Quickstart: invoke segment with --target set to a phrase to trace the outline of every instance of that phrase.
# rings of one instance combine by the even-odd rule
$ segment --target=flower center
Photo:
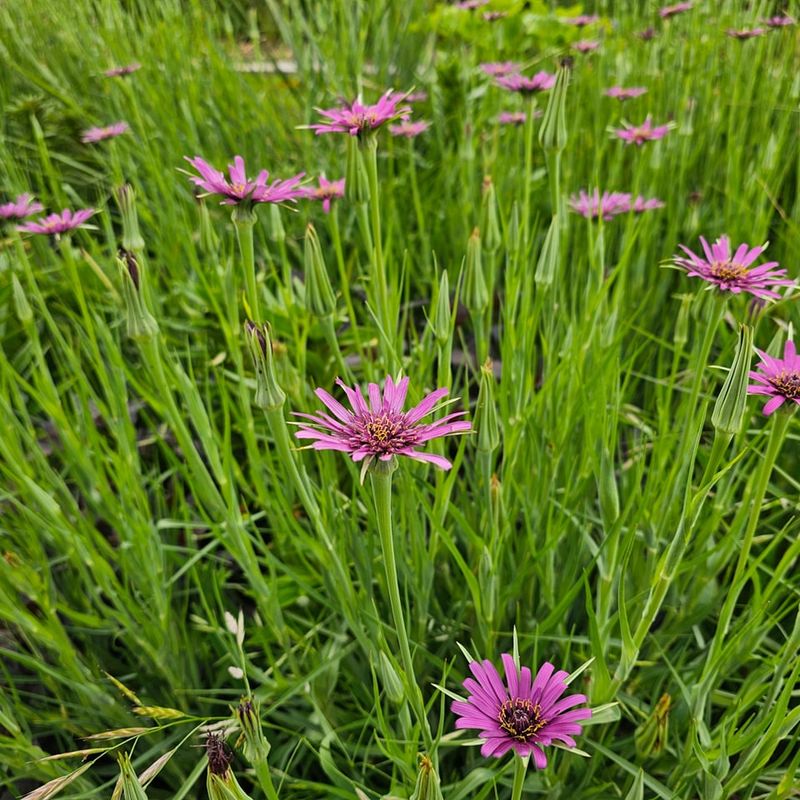
[[[391,442],[397,435],[400,429],[399,424],[388,416],[384,415],[374,416],[367,421],[365,426],[368,434],[375,444],[381,445],[385,445]]]
[[[242,183],[234,183],[231,188],[234,193],[241,195],[245,193],[247,189],[247,185]]]
[[[499,713],[498,718],[501,728],[517,741],[522,742],[529,742],[539,730],[547,723],[541,716],[541,708],[538,704],[534,705],[530,700],[517,698],[516,699],[504,701]]]
[[[747,274],[747,269],[743,266],[731,261],[718,262],[716,261],[711,264],[711,274],[718,279],[725,281],[735,281],[740,279]]]
[[[792,372],[782,371],[780,374],[770,379],[773,386],[785,397],[789,399],[800,398],[800,372]]]

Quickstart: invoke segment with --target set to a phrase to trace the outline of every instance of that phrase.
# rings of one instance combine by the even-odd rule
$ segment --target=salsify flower
[[[90,208],[78,210],[74,212],[65,208],[60,214],[55,213],[39,219],[28,222],[18,226],[18,230],[24,232],[57,236],[84,225],[88,219],[98,212],[94,209]]]
[[[130,130],[128,123],[122,121],[103,127],[91,127],[82,134],[81,139],[82,143],[95,143],[122,135]]]
[[[535,94],[552,88],[555,84],[556,76],[545,71],[541,71],[530,77],[528,77],[517,74],[496,77],[496,84],[508,90],[518,92],[524,94]]]
[[[520,63],[509,61],[504,62],[484,62],[479,65],[481,70],[487,75],[494,77],[498,77],[510,75],[520,71],[522,67]]]
[[[687,11],[691,10],[693,6],[693,2],[680,2],[673,5],[662,7],[659,11],[659,15],[664,19],[666,19]]]
[[[490,0],[462,0],[455,4],[456,8],[464,10],[474,10],[478,8],[482,7],[489,4]]]
[[[506,679],[505,685],[491,660],[470,661],[469,668],[475,678],[467,678],[462,685],[470,693],[466,701],[456,700],[451,705],[451,711],[458,716],[455,725],[458,729],[476,729],[483,742],[480,753],[485,757],[501,757],[512,749],[521,757],[532,756],[536,768],[543,769],[548,765],[543,748],[557,741],[569,747],[577,747],[573,735],[581,733],[581,721],[592,717],[591,708],[574,708],[585,703],[587,698],[581,694],[562,695],[567,691],[567,671],[557,671],[549,661],[543,664],[533,679],[529,667],[518,668],[510,654],[505,653],[501,655]]]
[[[347,133],[352,136],[362,136],[379,128],[385,124],[410,117],[411,109],[408,105],[400,105],[405,99],[403,95],[394,95],[390,89],[375,104],[365,105],[358,99],[349,104],[345,104],[337,108],[325,110],[316,109],[327,121],[305,127],[314,130],[317,135],[329,133]]]
[[[525,112],[501,112],[497,118],[498,124],[509,125],[523,125],[527,118]]]
[[[729,29],[725,32],[729,37],[741,40],[746,40],[764,35],[767,31],[763,28],[755,28],[753,29]]]
[[[595,51],[599,48],[599,42],[591,40],[581,40],[574,43],[573,42],[572,49],[583,54]]]
[[[652,210],[656,210],[665,207],[665,203],[657,198],[647,199],[640,195],[631,203],[630,208],[634,213],[639,214]]]
[[[634,144],[640,146],[649,141],[661,140],[669,131],[670,127],[668,124],[657,126],[652,125],[651,117],[649,115],[641,125],[635,126],[623,123],[625,127],[621,129],[612,129],[613,133],[628,144]]]
[[[631,87],[613,86],[603,92],[607,96],[618,99],[622,101],[635,98],[647,93],[648,89],[645,87]]]
[[[786,341],[783,358],[775,358],[762,351],[758,350],[761,362],[755,370],[749,373],[750,378],[757,383],[749,385],[747,390],[748,394],[769,396],[769,399],[763,408],[763,413],[768,416],[780,407],[788,400],[800,406],[800,359],[793,341]]]
[[[322,200],[323,211],[328,214],[330,211],[332,200],[344,197],[345,189],[345,178],[334,181],[327,181],[324,175],[319,177],[319,185],[316,187],[311,186],[303,188],[303,197],[307,199]]]
[[[796,21],[794,19],[786,14],[780,14],[763,19],[764,24],[771,28],[779,28],[793,25]]]
[[[482,15],[483,19],[488,22],[492,22],[497,21],[504,18],[508,16],[508,11],[491,11],[489,12],[484,12]]]
[[[254,180],[248,179],[246,175],[244,159],[237,155],[234,159],[234,163],[228,166],[230,183],[223,174],[198,156],[184,158],[201,174],[198,176],[190,175],[190,180],[208,193],[223,196],[222,204],[233,205],[244,203],[277,203],[292,202],[304,195],[304,190],[298,186],[305,173],[300,173],[291,178],[268,183],[269,172],[262,169]]]
[[[5,219],[22,219],[42,211],[44,207],[41,203],[34,201],[33,196],[29,193],[24,193],[16,197],[14,201],[0,205],[0,218]]]
[[[622,213],[626,213],[630,210],[631,194],[604,191],[601,197],[599,189],[595,188],[591,195],[584,190],[580,190],[578,196],[572,195],[569,200],[569,204],[572,210],[588,219],[596,219],[601,218],[606,221]]]
[[[348,409],[322,388],[318,388],[315,393],[333,416],[323,412],[315,415],[294,413],[310,422],[301,423],[296,438],[313,440],[312,448],[319,450],[335,450],[348,453],[354,462],[363,462],[362,479],[370,465],[376,460],[386,462],[397,456],[406,456],[415,460],[429,463],[446,470],[452,466],[450,461],[437,454],[420,452],[416,448],[435,438],[469,432],[472,424],[460,419],[466,412],[455,412],[429,423],[421,423],[422,419],[440,408],[440,402],[448,393],[448,388],[440,388],[429,394],[417,405],[408,411],[402,411],[409,385],[409,377],[404,377],[396,385],[391,376],[387,376],[382,396],[378,384],[370,383],[368,389],[369,405],[359,387],[349,388],[339,378],[335,381],[343,390],[353,410]]]
[[[132,63],[127,65],[114,67],[107,70],[104,73],[106,77],[119,77],[131,74],[141,68],[141,64],[137,62]]]
[[[768,243],[752,248],[746,243],[742,244],[732,253],[730,238],[726,234],[710,245],[702,235],[700,239],[705,258],[698,255],[684,245],[678,245],[689,258],[676,256],[673,263],[686,270],[689,276],[699,277],[723,291],[729,291],[735,294],[745,292],[764,299],[779,299],[780,295],[774,289],[779,286],[792,286],[795,282],[784,277],[787,271],[783,269],[774,269],[779,266],[778,262],[767,262],[751,269],[750,267],[767,247]]]
[[[580,15],[570,18],[565,18],[561,20],[564,23],[572,25],[580,28],[588,26],[599,21],[600,17],[597,15]]]
[[[390,126],[389,131],[394,136],[401,136],[409,138],[414,138],[429,129],[430,123],[424,120],[412,121],[404,121],[397,125]]]

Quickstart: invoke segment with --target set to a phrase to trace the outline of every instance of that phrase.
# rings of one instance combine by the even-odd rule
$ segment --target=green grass
[[[3,199],[29,189],[49,208],[95,206],[103,212],[63,250],[6,228],[0,248],[0,785],[15,797],[81,766],[81,757],[43,762],[45,755],[116,746],[62,790],[62,797],[109,797],[120,773],[120,753],[126,799],[139,796],[132,776],[175,749],[146,791],[151,799],[203,796],[205,761],[197,726],[225,719],[248,691],[259,702],[270,767],[230,735],[238,784],[256,799],[274,785],[279,798],[412,796],[426,737],[410,676],[404,677],[370,483],[343,454],[285,449],[289,412],[317,410],[314,387],[330,389],[337,374],[362,384],[402,370],[412,381],[410,401],[446,384],[478,433],[432,445],[455,462],[448,474],[405,460],[393,476],[392,505],[401,601],[442,793],[449,800],[511,797],[514,766],[461,746],[442,686],[459,694],[468,666],[457,644],[497,664],[516,639],[523,664],[551,661],[571,672],[594,659],[573,683],[600,712],[577,743],[591,758],[551,749],[548,769],[526,773],[523,797],[787,799],[800,793],[798,430],[796,414],[765,418],[751,397],[741,431],[717,448],[710,412],[734,357],[740,322],[752,325],[754,346],[775,351],[800,323],[796,295],[755,310],[744,296],[706,294],[700,282],[661,265],[700,235],[771,244],[767,255],[799,276],[798,38],[794,27],[741,43],[723,35],[779,10],[768,3],[700,2],[692,12],[662,23],[653,3],[600,3],[602,49],[576,58],[566,99],[567,140],[558,189],[535,137],[526,171],[526,129],[496,125],[497,113],[525,107],[479,73],[480,61],[514,59],[549,70],[582,33],[555,20],[583,9],[494,0],[510,17],[495,23],[421,0],[268,0],[264,3],[85,2],[0,5],[0,187]],[[261,320],[272,325],[275,370],[286,404],[265,414],[254,402],[256,382],[243,328],[244,274],[228,209],[194,200],[182,156],[199,154],[219,167],[238,153],[277,176],[346,174],[346,138],[297,130],[342,96],[375,99],[388,87],[428,91],[414,113],[433,124],[414,144],[379,134],[378,172],[388,305],[382,311],[358,205],[341,199],[330,216],[309,201],[275,215],[262,206],[254,230]],[[552,281],[534,278],[555,202],[593,186],[663,198],[666,209],[598,224],[567,213]],[[114,257],[124,232],[113,191],[125,180],[135,188],[143,247],[137,251],[158,336],[129,338],[124,280]],[[335,333],[307,307],[304,238],[307,223],[315,225],[336,297]],[[626,149],[606,129],[647,115],[676,125],[662,142]],[[93,147],[79,143],[82,129],[127,119],[133,133]],[[649,86],[648,94],[623,105],[601,94],[613,83]],[[137,60],[144,67],[127,79],[106,80],[103,69]],[[240,649],[223,616],[242,609],[245,635]],[[86,741],[92,733],[144,726],[147,734]],[[667,730],[654,714],[663,695],[671,696]],[[279,58],[296,60],[291,74],[263,70]],[[650,24],[660,33],[649,43],[634,36]]]

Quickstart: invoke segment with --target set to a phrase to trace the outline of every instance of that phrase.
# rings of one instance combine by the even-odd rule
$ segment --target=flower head
[[[510,654],[501,655],[506,679],[505,685],[492,662],[486,659],[482,662],[472,661],[469,666],[474,678],[467,678],[462,686],[470,693],[466,701],[458,700],[451,704],[451,711],[457,715],[456,728],[477,729],[484,742],[480,753],[485,757],[500,757],[512,749],[521,757],[532,756],[536,768],[543,769],[547,766],[547,759],[542,748],[558,741],[570,747],[576,746],[573,735],[581,733],[580,721],[591,717],[591,708],[573,708],[586,702],[586,697],[581,694],[573,694],[562,697],[567,689],[567,671],[557,671],[548,661],[543,664],[534,678],[529,667],[518,668]]]
[[[662,7],[659,11],[659,15],[664,19],[670,18],[681,13],[691,10],[693,6],[693,2],[680,2],[673,5]]]
[[[647,87],[630,87],[614,86],[604,91],[604,95],[621,100],[622,101],[638,97],[648,92]]]
[[[76,228],[83,226],[90,217],[97,213],[95,209],[90,208],[78,210],[74,212],[65,208],[60,214],[55,213],[39,219],[25,223],[18,227],[19,231],[31,233],[57,236]]]
[[[621,129],[613,129],[613,133],[628,144],[635,144],[639,147],[646,142],[662,139],[670,130],[670,126],[666,124],[658,126],[653,126],[649,115],[642,124],[638,126],[634,126],[623,123],[625,127]]]
[[[141,68],[141,64],[137,62],[132,63],[127,65],[114,67],[107,70],[104,73],[106,77],[119,77],[131,74]]]
[[[337,108],[325,110],[317,109],[327,121],[309,126],[316,134],[335,133],[347,133],[352,136],[361,136],[379,128],[385,124],[401,119],[407,119],[411,113],[411,108],[406,105],[399,105],[404,99],[403,95],[394,96],[391,90],[383,95],[376,104],[365,105],[358,99],[349,104],[345,104]]]
[[[581,40],[573,43],[572,48],[576,51],[583,54],[595,51],[599,48],[599,42],[591,40]]]
[[[456,8],[464,10],[474,10],[478,8],[482,7],[489,4],[490,0],[462,0],[455,4]]]
[[[0,205],[0,219],[22,219],[42,211],[45,208],[42,204],[33,200],[33,196],[29,193],[24,193],[16,197],[14,201]]]
[[[96,143],[106,139],[113,138],[122,135],[130,130],[129,126],[124,120],[104,127],[93,127],[87,130],[82,135],[80,140],[84,143]]]
[[[767,31],[763,28],[755,28],[753,29],[729,29],[725,32],[729,37],[741,40],[746,40],[764,35]]]
[[[508,11],[491,11],[489,12],[484,12],[482,15],[483,19],[488,22],[492,22],[497,21],[504,18],[508,16]]]
[[[580,15],[575,17],[562,19],[561,22],[580,28],[586,27],[599,21],[600,17],[597,15]]]
[[[525,112],[501,112],[497,118],[498,123],[504,125],[523,125],[526,120],[526,116]]]
[[[184,157],[201,175],[190,176],[190,180],[209,194],[215,194],[223,197],[222,204],[235,205],[242,203],[281,203],[293,201],[305,195],[303,189],[298,187],[304,172],[285,180],[277,180],[270,184],[266,182],[270,174],[265,170],[260,171],[255,180],[247,179],[243,157],[236,155],[233,162],[229,167],[230,184],[224,175],[198,156],[192,158]]]
[[[496,83],[500,86],[508,90],[518,92],[524,94],[533,94],[550,89],[555,85],[556,79],[555,75],[544,71],[540,71],[530,78],[519,74],[515,74],[506,76],[500,76],[496,78]]]
[[[657,198],[647,199],[640,195],[635,198],[629,209],[635,213],[640,214],[652,210],[656,210],[665,207],[665,203]]]
[[[794,281],[785,278],[786,269],[775,269],[779,262],[768,262],[753,268],[749,268],[767,247],[767,243],[761,246],[752,248],[747,244],[741,244],[733,254],[729,236],[722,236],[710,246],[704,237],[699,237],[706,258],[701,257],[683,245],[678,245],[689,258],[675,257],[674,263],[687,271],[688,276],[698,277],[715,286],[721,291],[729,291],[734,294],[746,292],[763,299],[779,299],[780,295],[775,290],[776,286],[794,286]]]
[[[749,373],[751,379],[757,383],[748,385],[747,394],[764,395],[770,398],[762,409],[765,415],[770,415],[788,400],[800,406],[800,359],[793,341],[786,341],[783,359],[770,357],[766,352],[758,351],[761,361],[756,370]]]
[[[430,127],[430,123],[424,120],[412,121],[406,120],[397,125],[390,126],[389,131],[394,136],[403,136],[409,138],[413,138],[424,132]]]
[[[764,19],[763,22],[770,28],[777,28],[790,26],[796,23],[794,19],[786,14],[780,14]]]
[[[394,456],[401,455],[420,461],[429,462],[443,469],[449,469],[452,465],[447,459],[433,453],[419,452],[416,448],[435,438],[469,432],[471,428],[470,422],[459,419],[465,412],[450,413],[430,423],[421,423],[422,419],[439,408],[439,403],[448,393],[448,389],[440,388],[426,396],[418,405],[408,411],[402,411],[410,380],[405,376],[396,385],[391,377],[387,376],[382,396],[378,384],[370,383],[368,389],[369,405],[358,386],[353,390],[337,378],[337,384],[343,389],[352,409],[348,409],[323,389],[318,388],[315,393],[333,416],[324,412],[315,415],[295,413],[310,422],[301,423],[296,438],[314,440],[311,446],[318,450],[336,450],[348,453],[355,462],[364,462],[362,476],[374,461],[391,461]]]
[[[601,218],[607,221],[620,214],[627,213],[630,209],[631,196],[629,193],[605,192],[601,196],[599,191],[596,187],[591,195],[584,190],[580,190],[579,195],[570,197],[569,204],[572,210],[588,219],[596,219]]]
[[[498,77],[510,75],[519,72],[523,65],[516,62],[507,61],[505,62],[484,62],[479,65],[481,70],[487,75],[491,77]]]
[[[327,215],[330,211],[332,200],[344,197],[345,189],[345,178],[334,181],[327,181],[324,175],[319,177],[319,185],[316,187],[310,186],[303,189],[303,197],[307,199],[313,199],[322,201],[323,210]]]

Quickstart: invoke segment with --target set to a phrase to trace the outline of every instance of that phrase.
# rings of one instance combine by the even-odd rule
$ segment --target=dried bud
[[[734,435],[741,431],[746,415],[748,378],[751,360],[753,332],[751,326],[741,325],[738,342],[732,365],[716,401],[711,418],[712,423],[716,430],[729,434]]]
[[[206,737],[205,746],[209,770],[213,775],[224,776],[228,771],[233,758],[233,754],[230,748],[220,735],[211,733]]]
[[[248,762],[252,764],[266,763],[271,747],[263,732],[259,710],[259,706],[256,700],[252,698],[242,700],[235,710],[234,715],[239,723],[244,737],[243,753]]]
[[[257,387],[254,401],[257,406],[265,410],[272,410],[282,407],[285,401],[285,394],[279,385],[275,373],[273,359],[273,352],[269,325],[265,323],[258,325],[248,320],[245,324],[246,339],[252,356],[256,373]]]
[[[304,260],[306,284],[306,307],[310,313],[319,317],[328,317],[333,315],[336,306],[335,297],[331,284],[318,237],[313,225],[309,224],[306,230],[304,252]]]
[[[654,758],[659,756],[665,749],[667,742],[669,714],[671,703],[671,695],[664,693],[649,716],[635,731],[634,740],[637,753],[640,758]]]

